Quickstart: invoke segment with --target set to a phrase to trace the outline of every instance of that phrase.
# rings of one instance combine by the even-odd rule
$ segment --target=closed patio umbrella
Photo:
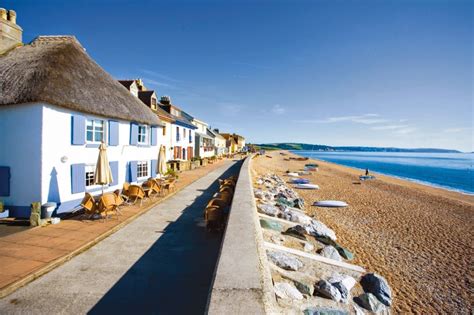
[[[162,145],[160,147],[157,164],[156,173],[162,175],[164,175],[165,174],[167,170],[166,161],[165,147]]]
[[[99,148],[99,154],[96,166],[94,178],[94,184],[102,185],[102,195],[104,191],[104,186],[113,182],[113,178],[112,174],[107,155],[107,146],[103,142]]]

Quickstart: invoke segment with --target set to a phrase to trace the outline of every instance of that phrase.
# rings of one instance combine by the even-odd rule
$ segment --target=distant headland
[[[457,150],[433,148],[411,148],[379,147],[353,146],[332,146],[316,144],[294,143],[270,143],[268,144],[255,144],[260,148],[268,150],[297,150],[320,151],[336,151],[340,152],[344,151],[355,152],[401,152],[424,153],[463,153]]]

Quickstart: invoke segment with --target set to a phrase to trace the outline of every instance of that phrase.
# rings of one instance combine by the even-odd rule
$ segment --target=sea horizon
[[[301,156],[311,158],[344,166],[363,171],[367,168],[371,174],[378,174],[408,181],[432,187],[460,193],[467,195],[474,195],[474,188],[472,183],[473,167],[472,160],[473,152],[459,153],[428,153],[406,152],[365,152],[343,151],[323,151],[289,150],[294,153]],[[447,176],[453,180],[446,181]]]

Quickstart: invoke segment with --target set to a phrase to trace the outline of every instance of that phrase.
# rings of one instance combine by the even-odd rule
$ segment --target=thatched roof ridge
[[[85,51],[74,36],[40,36],[29,44],[12,50],[8,53],[0,57],[0,106],[37,102],[43,102],[80,112],[129,121],[134,121],[154,125],[161,124],[158,117],[151,110],[97,64]]]

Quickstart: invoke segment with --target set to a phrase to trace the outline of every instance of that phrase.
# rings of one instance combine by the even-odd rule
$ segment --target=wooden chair
[[[92,195],[90,193],[86,192],[84,197],[80,204],[82,208],[83,208],[85,212],[84,214],[90,218],[95,214],[97,213],[97,207],[96,202]]]
[[[130,186],[130,183],[126,182],[123,185],[122,191],[122,195],[127,196],[128,199],[128,190]]]
[[[164,182],[164,190],[165,188],[168,192],[175,191],[176,189],[176,185],[175,187],[176,181],[176,179],[174,178],[170,178]]]
[[[160,192],[160,187],[155,179],[150,178],[145,182],[142,185],[142,187],[144,187],[148,188],[148,197],[150,197],[153,195],[158,195]]]
[[[116,199],[116,195],[113,193],[104,193],[100,198],[98,204],[98,211],[100,215],[104,217],[104,220],[108,218],[109,213],[115,213],[118,219],[118,213],[117,209],[118,207]]]
[[[205,208],[205,216],[206,228],[209,230],[219,230],[222,228],[223,222],[223,211],[220,207],[216,206],[210,206]]]
[[[128,189],[128,192],[129,200],[134,200],[133,204],[135,204],[138,199],[140,199],[140,207],[142,204],[143,198],[145,197],[145,193],[141,186],[135,185],[130,185]]]
[[[127,203],[128,201],[128,197],[122,194],[120,190],[121,189],[116,189],[113,194],[115,195],[117,207],[117,211],[121,214],[120,209],[119,207]]]
[[[219,192],[214,195],[214,198],[217,198],[222,199],[226,201],[228,205],[230,205],[232,201],[233,197],[234,196],[227,191],[223,191],[225,192]]]
[[[232,195],[234,194],[234,189],[232,187],[228,186],[224,186],[220,188],[219,191],[219,192],[223,193],[221,192],[226,192]]]

